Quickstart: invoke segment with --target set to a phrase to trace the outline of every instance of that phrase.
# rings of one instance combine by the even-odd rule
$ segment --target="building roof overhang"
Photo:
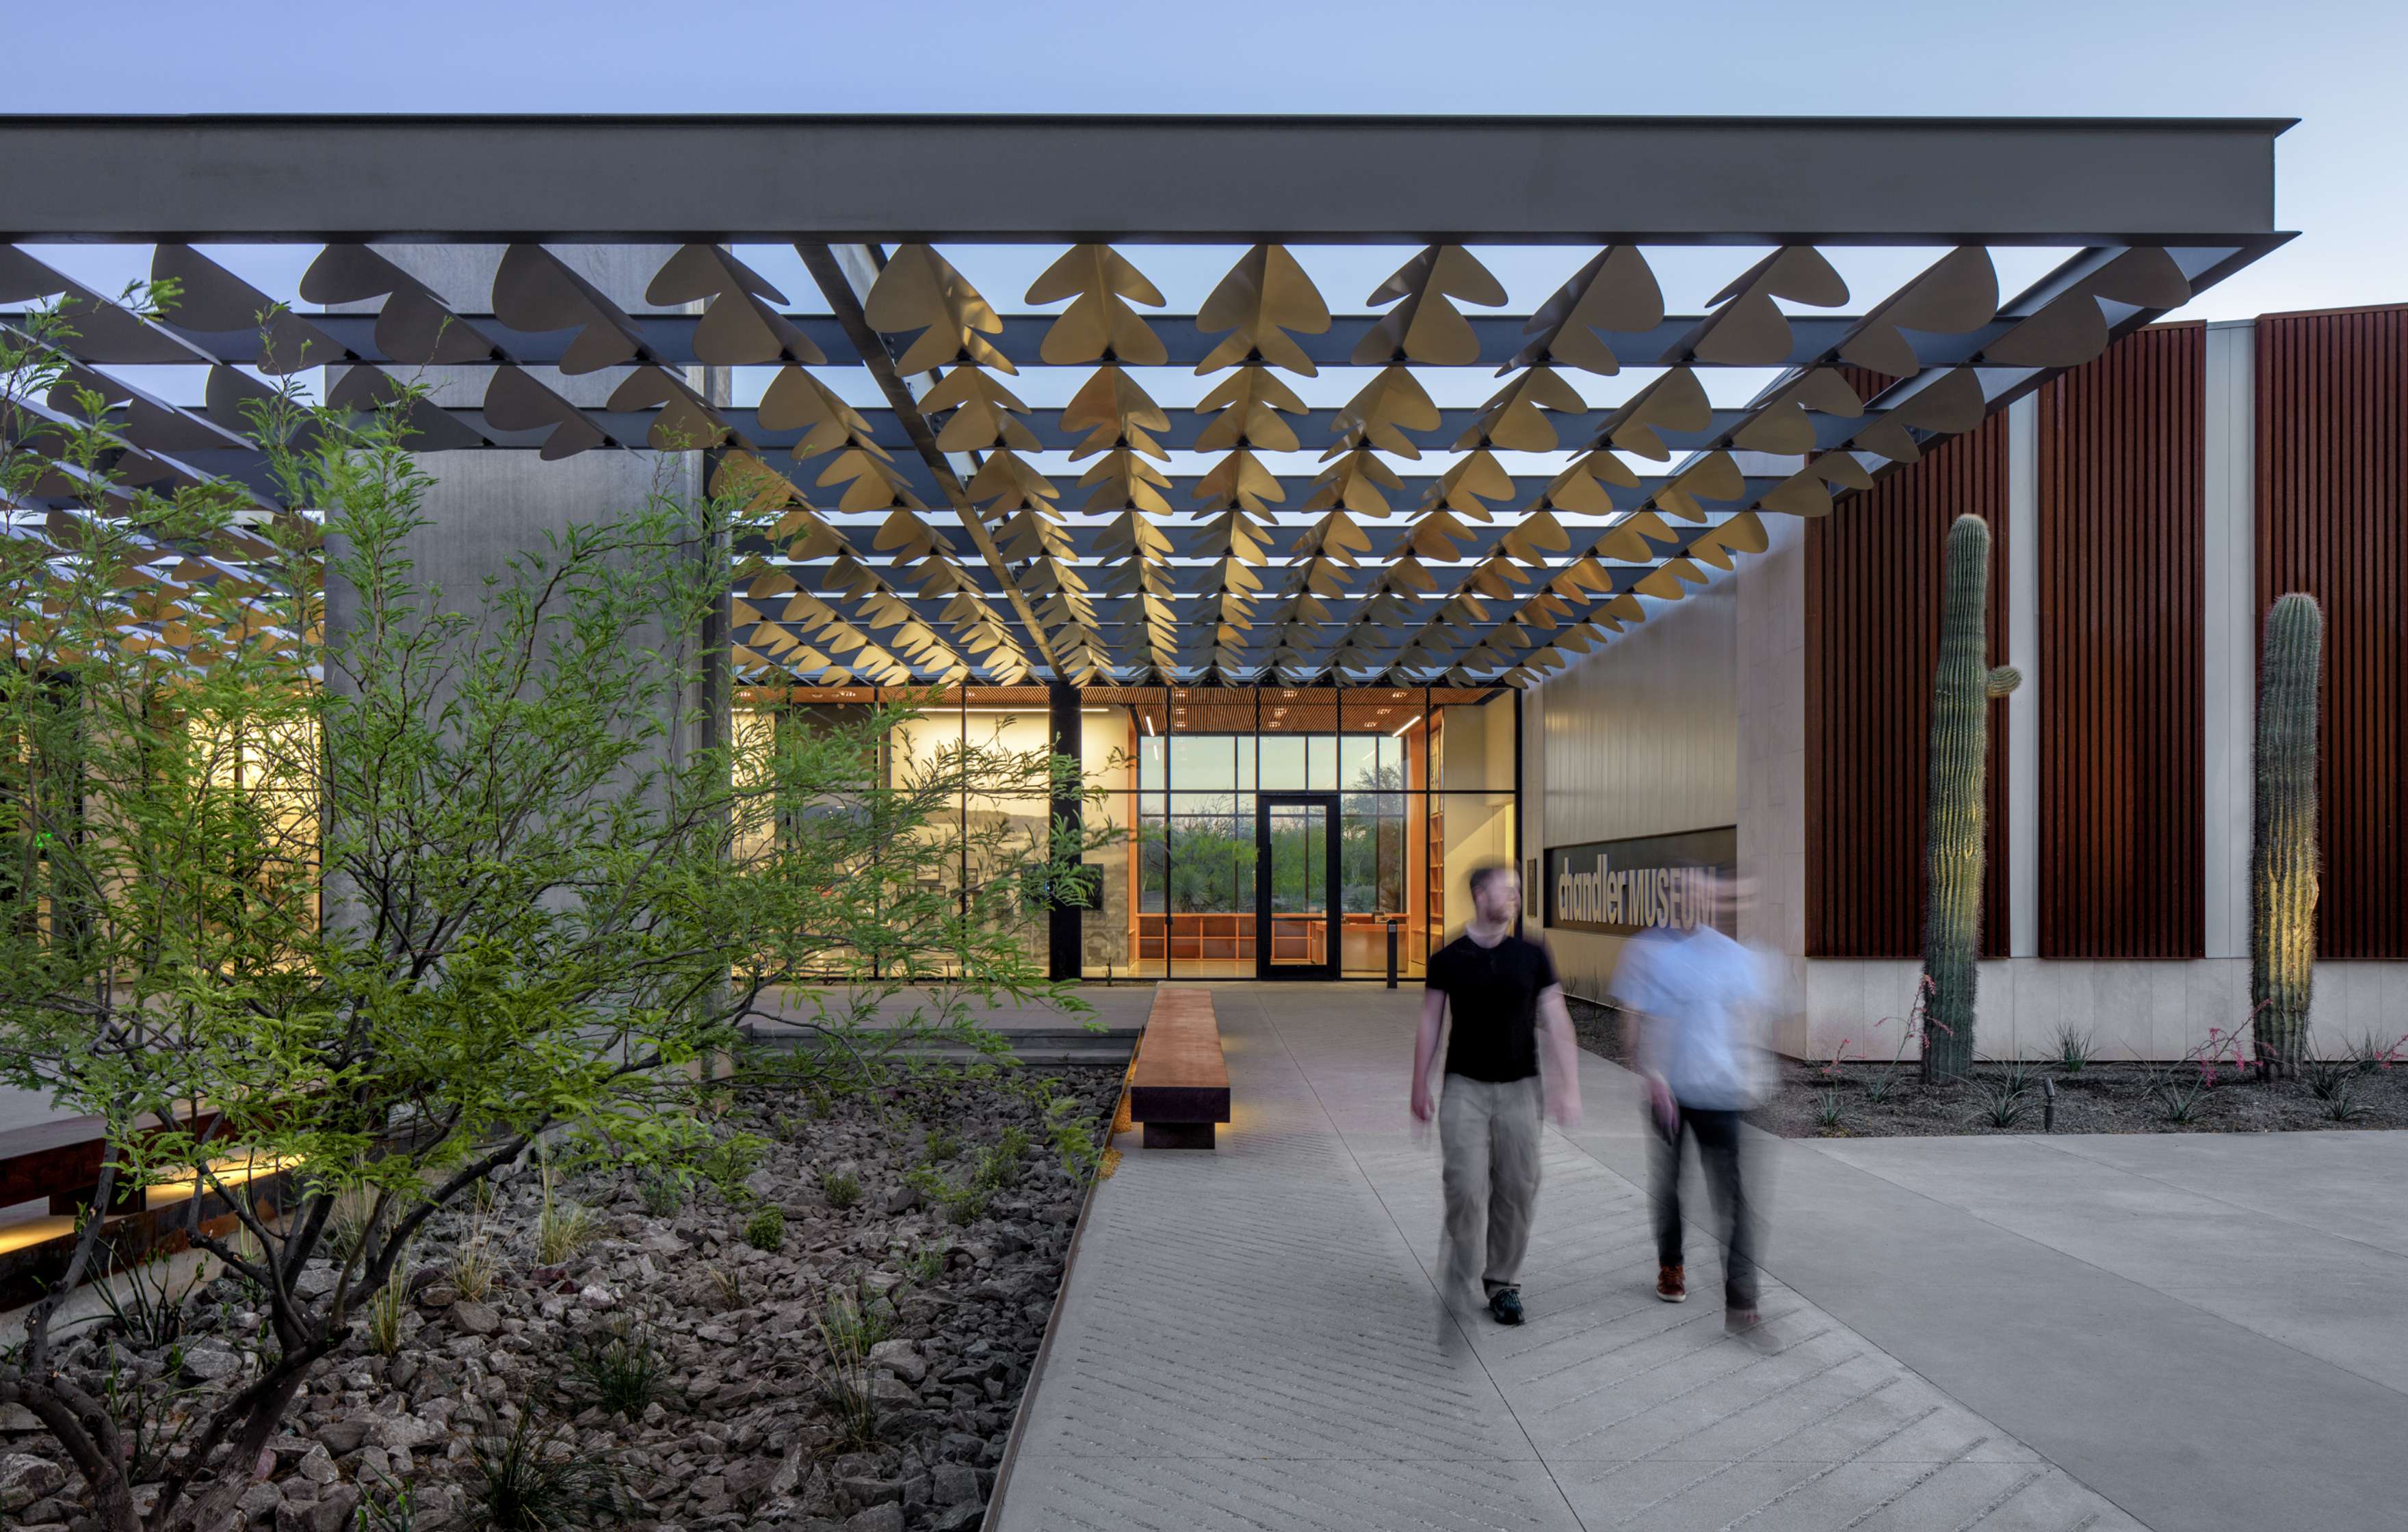
[[[0,118],[0,306],[80,305],[77,361],[110,385],[134,443],[177,472],[274,487],[238,433],[247,377],[321,367],[329,396],[366,403],[394,376],[441,379],[419,422],[427,451],[707,449],[715,480],[774,501],[744,559],[734,636],[746,674],[818,680],[1526,681],[1767,546],[1767,517],[1816,515],[2289,238],[2274,225],[2273,119],[308,116]],[[86,241],[146,244],[186,292],[179,310],[139,319],[69,277],[40,247]],[[295,293],[262,293],[195,245],[322,245]],[[1395,274],[1348,313],[1313,279],[1354,245],[1394,246]],[[488,291],[446,290],[412,251],[452,244],[509,246]],[[1024,294],[977,292],[983,250],[997,245],[1068,247]],[[1689,312],[1669,311],[1659,266],[1717,259],[1729,279]],[[1567,246],[1541,285],[1512,295],[1480,252]],[[595,246],[644,246],[641,292],[586,279]],[[789,296],[744,260],[758,246],[798,254],[809,287]],[[1862,257],[1883,285],[1859,296],[1840,268]],[[1182,307],[1142,268],[1192,276]],[[713,368],[733,389],[696,390],[693,367]]]

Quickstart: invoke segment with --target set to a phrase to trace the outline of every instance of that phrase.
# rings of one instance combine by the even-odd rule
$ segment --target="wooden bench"
[[[1139,1046],[1129,1087],[1130,1118],[1144,1126],[1142,1144],[1148,1148],[1214,1148],[1215,1124],[1231,1121],[1229,1081],[1210,993],[1202,990],[1159,987]]]

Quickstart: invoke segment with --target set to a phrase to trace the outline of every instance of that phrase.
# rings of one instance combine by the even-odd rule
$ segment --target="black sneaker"
[[[1523,1307],[1517,1289],[1501,1289],[1491,1295],[1488,1305],[1492,1316],[1502,1325],[1518,1326],[1526,1321]]]

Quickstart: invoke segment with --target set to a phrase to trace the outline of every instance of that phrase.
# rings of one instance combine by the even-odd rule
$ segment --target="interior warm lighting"
[[[239,1186],[278,1172],[300,1162],[294,1157],[262,1156],[246,1161],[229,1160],[212,1163],[211,1167],[220,1182],[226,1186]],[[167,1206],[192,1198],[195,1189],[194,1181],[189,1180],[160,1183],[146,1189],[145,1208]]]
[[[0,1226],[0,1257],[73,1234],[77,1221],[71,1216],[37,1216],[22,1222]]]
[[[1392,737],[1399,737],[1422,720],[1422,715],[1416,714],[1392,733]]]
[[[1140,713],[1140,717],[1146,736],[1150,737],[1154,736],[1155,732],[1152,723],[1150,714]]]

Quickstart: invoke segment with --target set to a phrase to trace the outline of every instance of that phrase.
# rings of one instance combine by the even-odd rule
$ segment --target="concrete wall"
[[[605,449],[549,463],[531,451],[468,451],[421,454],[420,463],[432,480],[421,508],[428,523],[406,542],[416,580],[441,588],[449,609],[471,610],[488,576],[503,573],[511,557],[541,549],[548,536],[642,506],[652,494],[697,495],[703,491],[703,455]],[[425,283],[456,312],[490,311],[493,278],[505,248],[497,245],[379,245],[378,251]],[[644,302],[643,290],[674,246],[563,246],[553,251],[629,313],[664,311]],[[681,697],[681,711],[698,715],[696,726],[667,741],[669,750],[683,751],[724,737],[729,694],[722,675],[696,678]],[[392,368],[403,379],[423,383],[440,404],[480,405],[490,368]],[[552,368],[531,367],[531,375],[574,404],[592,407],[603,404],[630,369],[617,368],[569,378]],[[329,580],[326,618],[330,639],[345,632],[357,609],[349,588]],[[688,380],[712,397],[720,382],[695,368]],[[630,645],[657,643],[655,635],[630,634]],[[724,556],[717,551],[697,550],[698,556]]]
[[[1605,642],[1524,695],[1524,856],[1543,862],[1544,848],[1731,824],[1738,818],[1737,681],[1739,581],[1735,576],[1720,575],[1678,604],[1647,600],[1649,619]],[[1545,933],[1571,994],[1599,998],[1623,939],[1597,933],[1555,929]]]

